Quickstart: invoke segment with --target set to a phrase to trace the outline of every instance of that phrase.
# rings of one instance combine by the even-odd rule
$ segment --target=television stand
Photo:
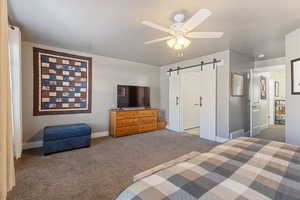
[[[143,108],[145,109],[141,109],[119,110],[111,110],[110,113],[110,126],[109,130],[110,134],[112,137],[116,137],[134,134],[157,130],[164,127],[160,126],[161,122],[158,119],[158,114],[159,110],[155,109],[147,108],[148,109]]]

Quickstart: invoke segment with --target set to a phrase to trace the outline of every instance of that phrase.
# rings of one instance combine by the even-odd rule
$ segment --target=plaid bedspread
[[[131,185],[119,195],[118,200],[193,200],[197,199],[210,200],[265,200],[269,199],[284,200],[293,200],[300,199],[300,147],[283,143],[252,138],[239,138],[225,143],[216,147],[208,153],[203,154],[185,162],[180,163],[151,175]]]

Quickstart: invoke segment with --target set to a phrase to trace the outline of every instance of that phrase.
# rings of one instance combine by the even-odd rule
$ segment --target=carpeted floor
[[[283,125],[270,125],[269,127],[263,130],[257,135],[254,137],[265,139],[277,141],[281,142],[285,142],[285,126]]]
[[[115,199],[120,192],[132,183],[132,177],[138,173],[162,163],[173,159],[186,153],[193,151],[206,152],[218,144],[202,139],[197,136],[184,133],[177,133],[165,130],[123,137],[116,139],[109,137],[94,139],[90,148],[80,149],[46,156],[42,156],[41,149],[28,150],[24,152],[22,159],[16,161],[16,178],[17,186],[9,193],[8,200],[110,200]]]

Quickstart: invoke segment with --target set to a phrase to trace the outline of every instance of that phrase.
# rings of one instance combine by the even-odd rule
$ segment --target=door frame
[[[275,92],[275,82],[272,77],[268,81],[268,86],[267,84],[268,88],[267,87],[268,91],[268,98],[267,96],[269,105],[268,108],[268,125],[274,125],[274,108],[275,104],[274,106],[275,95],[274,90]],[[272,97],[271,95],[272,93]]]
[[[278,65],[262,67],[250,69],[250,85],[249,89],[250,113],[250,137],[253,137],[253,101],[253,76],[255,73],[264,72],[269,72],[278,69],[284,69],[286,72],[286,65],[284,64],[280,65]],[[268,103],[269,101],[269,80],[268,78],[267,85],[267,91],[268,89],[267,95]],[[268,116],[269,114],[269,105],[268,107]],[[269,117],[267,120],[269,124]],[[285,80],[286,82],[286,78],[285,76]]]
[[[253,119],[252,121],[253,115],[253,81],[254,69],[250,69],[250,81],[249,94],[249,98],[250,104],[249,102],[250,110],[250,137],[253,137]]]

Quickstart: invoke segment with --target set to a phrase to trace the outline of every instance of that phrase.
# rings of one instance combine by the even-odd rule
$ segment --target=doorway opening
[[[216,75],[217,67],[212,64],[209,64],[202,67],[182,70],[180,73],[172,72],[169,77],[169,119],[168,128],[172,130],[200,136],[202,138],[214,141],[216,140]]]
[[[285,142],[285,121],[286,89],[286,68],[283,64],[279,66],[276,66],[260,68],[255,69],[252,71],[251,86],[252,91],[250,108],[251,110],[250,114],[251,122],[251,136],[254,137],[276,141]]]

